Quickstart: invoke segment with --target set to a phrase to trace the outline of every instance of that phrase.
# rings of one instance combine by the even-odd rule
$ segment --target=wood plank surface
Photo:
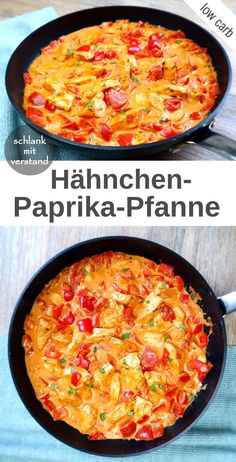
[[[8,227],[0,229],[1,285],[0,334],[7,334],[10,320],[15,304],[21,292],[28,281],[37,270],[50,258],[60,251],[73,244],[95,237],[111,235],[137,236],[155,241],[168,247],[180,254],[196,267],[206,279],[217,296],[225,294],[236,290],[236,228],[229,227],[96,227]],[[226,320],[228,339],[228,344],[236,344],[236,313],[228,316]]]
[[[53,7],[60,16],[78,10],[90,8],[98,6],[119,5],[138,5],[142,6],[145,4],[140,0],[119,0],[118,2],[115,0],[82,0],[79,2],[75,0],[68,2],[61,0],[51,0],[50,3],[46,0],[41,0],[40,3],[36,0],[1,0],[0,11],[0,18],[4,19],[49,6]],[[230,137],[236,141],[236,125],[235,121],[236,105],[236,81],[235,77],[236,65],[236,53],[226,45],[222,43],[229,55],[234,72],[233,84],[227,101],[224,107],[217,116],[216,124],[214,130]],[[157,159],[164,160],[215,160],[219,161],[224,159],[222,155],[204,148],[197,145],[185,145],[173,153],[167,152],[161,154]],[[146,0],[145,5],[146,6],[167,10],[184,16],[206,27],[206,24],[185,4],[184,0],[170,0],[167,2],[164,0],[153,1],[155,0]],[[224,0],[225,5],[227,6],[236,14],[236,0]]]

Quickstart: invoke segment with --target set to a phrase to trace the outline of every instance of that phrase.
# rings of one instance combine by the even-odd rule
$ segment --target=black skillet
[[[18,47],[10,58],[6,73],[6,87],[9,98],[14,108],[24,122],[39,133],[44,135],[48,141],[65,148],[74,149],[85,159],[137,159],[158,158],[159,153],[167,150],[180,143],[199,143],[211,150],[219,152],[228,159],[236,159],[236,142],[211,130],[211,126],[217,113],[222,107],[229,92],[232,78],[232,70],[227,54],[219,42],[207,31],[193,22],[180,16],[161,10],[132,6],[109,6],[78,11],[58,18],[41,27],[28,36]],[[134,146],[120,147],[96,146],[77,143],[54,135],[36,125],[26,117],[22,108],[23,92],[23,74],[37,55],[39,55],[41,49],[51,41],[78,29],[102,23],[104,21],[114,21],[118,19],[128,19],[134,21],[143,20],[172,29],[181,29],[187,36],[195,41],[202,47],[207,47],[218,75],[219,83],[222,91],[216,102],[215,106],[205,120],[186,132],[175,137],[162,141]]]
[[[64,443],[77,449],[99,455],[114,456],[123,456],[140,453],[163,446],[177,437],[192,426],[209,405],[218,387],[223,374],[225,364],[227,341],[223,316],[236,309],[236,292],[223,297],[218,300],[205,280],[195,268],[180,256],[172,251],[154,242],[133,237],[120,237],[107,237],[95,239],[80,243],[65,250],[46,263],[33,277],[24,290],[17,303],[12,319],[9,332],[9,359],[12,376],[17,390],[27,409],[42,427],[55,437]],[[36,297],[48,281],[54,277],[65,267],[85,257],[100,253],[108,250],[119,251],[144,256],[157,262],[162,261],[174,266],[176,274],[181,275],[187,285],[192,285],[202,298],[202,304],[204,311],[213,321],[213,333],[210,337],[208,349],[208,355],[213,367],[203,383],[207,385],[205,390],[201,391],[185,413],[183,418],[178,420],[174,425],[166,429],[163,437],[152,441],[130,441],[118,440],[90,441],[83,435],[62,421],[54,421],[48,412],[43,409],[41,404],[36,398],[32,387],[27,375],[24,358],[24,350],[21,344],[23,333],[23,326],[25,317],[30,311]]]

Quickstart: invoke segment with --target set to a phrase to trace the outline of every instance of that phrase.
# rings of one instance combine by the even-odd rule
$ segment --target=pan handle
[[[218,298],[218,301],[220,305],[223,312],[223,316],[224,316],[233,312],[236,311],[236,291],[235,291]]]
[[[212,151],[220,153],[223,157],[229,160],[236,160],[236,141],[233,140],[212,130],[215,122],[213,121],[210,125],[204,128],[197,133],[192,139],[187,141],[188,144],[199,144],[208,149]]]

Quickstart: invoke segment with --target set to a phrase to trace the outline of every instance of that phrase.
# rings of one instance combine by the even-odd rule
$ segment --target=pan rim
[[[215,397],[220,385],[224,373],[227,354],[227,338],[224,320],[222,311],[214,292],[212,290],[208,283],[197,269],[183,257],[171,249],[156,242],[150,240],[132,236],[107,236],[95,238],[83,241],[70,246],[59,252],[39,268],[30,279],[19,296],[12,315],[8,333],[8,360],[9,362],[11,375],[18,394],[28,411],[38,424],[52,436],[66,445],[83,452],[99,456],[116,457],[128,457],[135,456],[139,454],[146,453],[163,448],[177,439],[190,429],[203,415],[207,410]],[[97,452],[78,447],[71,443],[65,442],[62,437],[55,435],[55,431],[48,429],[47,425],[43,424],[38,416],[35,416],[32,409],[26,402],[23,394],[19,388],[14,372],[12,361],[11,348],[11,344],[13,333],[13,326],[19,307],[22,298],[36,278],[40,275],[40,273],[56,260],[65,254],[85,245],[89,245],[100,241],[104,241],[108,242],[113,240],[119,241],[123,240],[150,244],[166,252],[167,251],[171,255],[178,258],[183,262],[185,266],[193,270],[201,279],[208,289],[216,305],[219,309],[223,339],[223,355],[220,373],[211,396],[202,410],[199,414],[187,427],[172,438],[158,446],[147,449],[141,449],[137,451],[123,453],[113,454],[106,452]],[[116,440],[120,442],[124,440]]]
[[[205,28],[191,20],[185,17],[165,10],[139,6],[117,5],[104,6],[79,10],[73,12],[56,18],[46,23],[29,34],[17,47],[12,54],[7,65],[5,76],[5,84],[8,97],[13,107],[22,120],[31,128],[35,131],[43,135],[53,143],[58,145],[59,143],[65,147],[70,148],[76,151],[76,148],[80,150],[84,150],[84,156],[88,153],[92,156],[97,154],[96,151],[110,154],[114,153],[134,151],[138,154],[143,155],[148,148],[151,149],[159,148],[163,151],[173,145],[177,144],[193,135],[210,124],[225,103],[230,91],[232,83],[232,66],[227,52],[220,42]],[[228,83],[221,101],[217,104],[204,120],[184,132],[173,137],[155,142],[126,146],[114,146],[96,145],[77,142],[60,137],[35,124],[29,119],[25,115],[23,108],[19,109],[15,103],[9,87],[9,83],[8,79],[11,66],[15,56],[26,43],[45,28],[47,28],[57,22],[76,15],[88,12],[94,15],[98,11],[110,10],[113,11],[121,9],[127,9],[127,11],[137,10],[155,12],[155,14],[159,12],[176,18],[176,20],[181,19],[192,25],[202,31],[216,44],[223,54],[227,64],[228,76]]]

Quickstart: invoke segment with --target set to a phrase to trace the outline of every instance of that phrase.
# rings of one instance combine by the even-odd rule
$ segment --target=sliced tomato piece
[[[162,359],[162,363],[165,368],[167,365],[167,361],[169,357],[169,352],[165,347],[163,352]]]
[[[61,352],[57,350],[56,346],[55,345],[51,345],[47,347],[44,352],[45,356],[49,357],[47,358],[55,359],[59,359],[61,356]]]
[[[23,74],[24,84],[27,85],[31,83],[32,82],[32,78],[29,73],[30,72],[26,72],[24,73]]]
[[[75,319],[75,317],[73,313],[71,312],[73,311],[69,311],[64,317],[62,321],[70,325],[74,323]]]
[[[134,322],[135,318],[133,314],[133,311],[131,307],[126,307],[128,306],[124,307],[124,318],[125,322],[127,322],[130,326],[134,325]]]
[[[104,91],[104,99],[106,103],[106,104],[110,105],[115,109],[119,109],[126,104],[129,98],[129,96],[127,93],[110,88]]]
[[[86,134],[81,135],[83,134],[74,134],[73,137],[75,142],[81,143],[85,143],[88,138],[88,134],[84,135]]]
[[[53,318],[56,320],[58,320],[62,312],[63,306],[63,304],[53,307]]]
[[[176,276],[175,277],[174,282],[178,288],[180,292],[181,291],[182,291],[184,287],[184,282],[182,278],[178,275]]]
[[[118,142],[120,146],[127,146],[132,145],[133,134],[127,133],[122,133],[124,134],[119,134],[118,137]]]
[[[170,278],[174,277],[174,270],[173,266],[163,263],[160,263],[158,267],[159,271],[161,272]]]
[[[180,299],[183,304],[185,304],[189,301],[190,297],[190,295],[186,293],[180,295]]]
[[[38,93],[37,92],[33,92],[29,97],[29,102],[35,106],[44,106],[46,101],[44,97]]]
[[[191,377],[190,376],[186,371],[185,371],[181,373],[180,376],[180,381],[184,382],[185,383],[189,381]]]
[[[120,429],[121,434],[125,437],[128,437],[133,434],[136,430],[136,423],[133,421],[130,422],[122,427]]]
[[[139,46],[137,45],[130,45],[128,48],[128,54],[132,54],[133,55],[141,53],[139,52],[141,51]]]
[[[77,365],[83,368],[88,370],[90,366],[90,361],[85,355],[79,354],[78,354],[76,358],[77,359],[76,364]]]
[[[42,126],[43,122],[43,113],[38,109],[32,107],[28,107],[26,113],[27,117],[34,123],[37,125],[38,125]]]
[[[189,362],[189,369],[192,370],[196,370],[198,373],[200,380],[204,380],[203,379],[208,372],[210,371],[213,366],[212,365],[209,361],[206,363],[205,363],[201,361],[196,358],[194,358],[190,361]]]
[[[164,100],[164,105],[166,109],[170,112],[174,112],[180,109],[181,105],[181,99],[176,97],[172,97]]]
[[[190,119],[193,120],[200,120],[201,118],[201,113],[199,112],[194,112],[190,114]]]
[[[46,99],[45,106],[44,105],[45,109],[51,112],[54,112],[56,108],[55,107],[52,103],[50,103],[48,99],[47,101]]]
[[[81,52],[85,51],[86,52],[90,50],[90,45],[82,45],[84,46],[80,46],[77,50],[78,51],[83,51]]]
[[[170,307],[166,305],[163,305],[161,309],[162,317],[163,320],[166,321],[173,321],[176,317],[173,309]]]
[[[163,78],[163,66],[161,65],[157,65],[150,69],[148,76],[149,79],[153,81],[155,81],[159,80]]]
[[[67,409],[63,406],[59,406],[58,408],[54,409],[53,408],[52,414],[53,418],[55,421],[64,419],[67,415],[68,413]]]
[[[104,140],[106,141],[110,141],[111,138],[113,134],[113,132],[112,130],[108,125],[104,124],[101,127],[101,134]]]
[[[129,400],[134,398],[135,394],[133,391],[129,390],[128,390],[124,392],[123,393],[121,397],[121,401],[125,402],[129,401]]]
[[[171,138],[178,135],[180,133],[178,132],[177,132],[170,128],[171,129],[166,128],[168,129],[163,129],[160,133],[163,138],[168,139],[166,138]]]
[[[141,358],[141,367],[143,371],[150,371],[154,369],[157,365],[159,362],[159,360],[155,352],[148,347],[145,347]]]
[[[71,301],[74,297],[74,291],[69,287],[65,289],[64,290],[64,300],[67,302]]]
[[[77,371],[75,371],[72,373],[71,380],[71,384],[75,387],[77,386],[81,378],[81,374]]]
[[[152,426],[153,436],[154,440],[155,438],[159,438],[163,436],[164,432],[164,426],[158,422],[152,422]]]
[[[88,439],[91,440],[106,440],[106,438],[102,432],[98,431],[95,432],[90,434],[89,433]]]
[[[150,440],[154,439],[154,437],[151,425],[145,425],[139,429],[135,435],[135,439],[140,440]]]
[[[208,344],[209,340],[207,334],[205,332],[201,332],[197,337],[197,341],[200,347],[202,348],[206,348]]]
[[[104,59],[105,57],[105,51],[100,50],[96,50],[93,58],[94,61],[100,61]]]
[[[92,320],[89,318],[85,318],[78,321],[78,325],[80,332],[85,332],[92,333],[93,329]]]
[[[88,312],[93,312],[95,307],[96,297],[88,293],[87,289],[83,289],[79,291],[78,296],[79,301],[81,308]]]
[[[199,323],[194,327],[193,332],[195,334],[196,334],[202,331],[203,327],[203,324],[201,323]]]

